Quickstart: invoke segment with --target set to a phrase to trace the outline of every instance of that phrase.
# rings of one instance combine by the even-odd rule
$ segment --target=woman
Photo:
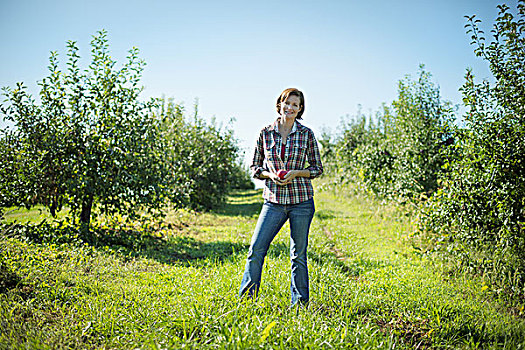
[[[274,123],[262,129],[256,145],[251,169],[255,178],[266,180],[263,193],[264,203],[253,235],[241,284],[239,296],[250,296],[257,295],[260,284],[263,262],[270,244],[285,222],[290,219],[291,243],[290,251],[291,261],[291,304],[307,303],[309,299],[309,285],[307,263],[307,249],[309,228],[315,211],[311,179],[320,176],[323,171],[317,142],[312,131],[298,122],[306,109],[303,92],[290,88],[283,91],[277,100],[276,106],[279,116]]]

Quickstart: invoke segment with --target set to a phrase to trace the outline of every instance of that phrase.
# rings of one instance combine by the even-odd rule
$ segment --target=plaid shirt
[[[280,169],[291,170],[301,170],[306,169],[310,171],[310,178],[300,177],[294,178],[290,184],[283,186],[277,185],[270,179],[265,179],[265,185],[263,193],[263,198],[271,202],[279,204],[296,204],[307,200],[313,197],[314,193],[311,183],[311,179],[320,176],[323,171],[318,145],[312,130],[295,121],[294,125],[287,139],[284,159],[281,159],[282,138],[278,131],[277,120],[272,124],[262,129],[256,145],[251,168],[254,178],[260,179],[262,171],[276,172]],[[309,166],[305,167],[307,161]]]

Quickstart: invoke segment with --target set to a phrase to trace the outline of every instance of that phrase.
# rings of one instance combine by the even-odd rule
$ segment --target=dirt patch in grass
[[[392,318],[375,320],[374,322],[378,325],[381,332],[391,334],[395,336],[402,341],[402,342],[411,346],[415,349],[426,349],[431,347],[432,343],[431,335],[433,330],[428,326],[428,320],[421,319],[411,320],[405,319],[400,316],[393,316]]]

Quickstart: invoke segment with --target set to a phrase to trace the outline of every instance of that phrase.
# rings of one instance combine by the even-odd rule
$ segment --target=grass
[[[102,230],[87,239],[72,239],[33,235],[3,229],[0,238],[0,348],[162,348],[295,349],[340,348],[372,349],[415,348],[516,349],[525,347],[525,324],[522,305],[509,305],[496,298],[497,294],[484,284],[482,276],[451,274],[420,254],[413,246],[412,234],[414,225],[407,216],[392,208],[357,197],[324,190],[316,194],[316,213],[310,233],[309,262],[312,301],[307,308],[289,309],[289,229],[287,224],[272,244],[265,263],[260,297],[256,300],[237,300],[237,293],[252,232],[262,203],[260,190],[233,193],[226,205],[215,213],[172,212],[156,231]],[[16,213],[10,213],[5,220],[12,222]],[[32,216],[33,223],[42,218]]]
[[[41,205],[39,205],[29,209],[12,207],[10,208],[5,208],[5,221],[8,222],[34,223],[38,223],[44,220],[54,220],[47,208]],[[68,210],[63,210],[57,214],[57,219],[62,219],[66,217],[68,213]]]

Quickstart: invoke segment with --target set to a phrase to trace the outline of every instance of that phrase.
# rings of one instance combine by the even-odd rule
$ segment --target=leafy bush
[[[374,119],[359,115],[352,121],[344,125],[342,134],[335,144],[335,155],[336,173],[346,180],[359,184],[361,188],[382,197],[402,199],[419,198],[420,194],[428,195],[437,188],[437,180],[441,171],[441,166],[445,160],[444,146],[450,143],[452,134],[453,108],[449,102],[441,100],[439,88],[432,83],[430,74],[421,65],[418,78],[415,82],[408,76],[399,82],[398,97],[390,106],[384,106]]]
[[[162,180],[166,172],[161,161],[163,153],[159,146],[156,121],[150,116],[150,110],[155,106],[155,101],[139,102],[139,95],[142,89],[138,84],[145,63],[138,58],[138,49],[134,48],[129,51],[128,62],[120,69],[115,68],[116,63],[110,56],[105,31],[100,31],[92,39],[92,62],[84,72],[78,66],[78,49],[75,42],[68,41],[68,53],[67,72],[60,71],[57,54],[52,51],[49,68],[50,74],[40,82],[40,105],[27,93],[23,84],[19,83],[15,89],[4,88],[5,101],[0,108],[4,118],[14,123],[15,128],[3,130],[0,139],[0,153],[7,160],[0,165],[0,206],[45,204],[53,215],[66,204],[72,212],[80,215],[81,222],[89,224],[94,203],[107,213],[122,213],[133,214],[138,208],[155,209],[162,204]]]
[[[439,88],[431,80],[431,74],[425,71],[422,65],[416,82],[408,78],[399,82],[398,97],[392,104],[391,113],[385,113],[385,138],[388,143],[385,148],[393,155],[392,168],[392,181],[394,193],[404,198],[411,198],[421,194],[430,195],[437,187],[437,180],[441,172],[441,167],[445,159],[444,149],[452,140],[452,126],[455,118],[454,109],[450,102],[441,100]]]
[[[0,137],[0,155],[3,160],[0,166],[0,207],[43,204],[48,207],[53,216],[65,206],[85,224],[90,224],[92,210],[99,210],[106,214],[121,214],[131,217],[142,211],[158,215],[169,200],[175,207],[188,206],[194,208],[210,209],[221,203],[231,188],[253,186],[247,171],[240,166],[238,145],[232,129],[219,127],[213,122],[208,124],[197,114],[197,106],[192,120],[185,120],[182,107],[164,99],[152,99],[142,103],[138,98],[142,88],[139,84],[145,63],[138,58],[138,49],[129,50],[128,62],[120,69],[115,68],[116,63],[110,56],[105,31],[100,31],[92,40],[92,62],[84,72],[78,66],[78,49],[75,42],[68,42],[67,72],[60,71],[57,53],[51,53],[49,69],[50,75],[40,82],[40,105],[27,93],[25,86],[19,83],[15,89],[4,88],[5,101],[0,108],[4,118],[14,123],[14,128],[2,130]]]
[[[243,165],[241,160],[239,159],[234,165],[231,172],[230,177],[230,185],[232,189],[246,190],[250,190],[255,188],[255,184],[252,180],[251,172],[247,166]]]
[[[385,192],[381,189],[388,181],[388,175],[391,171],[389,164],[388,159],[383,159],[386,155],[382,148],[384,133],[380,125],[374,124],[373,119],[360,113],[351,119],[347,118],[342,124],[342,136],[341,134],[333,145],[329,144],[325,141],[322,148],[330,151],[327,153],[328,161],[325,166],[328,170],[327,173],[335,175],[338,182],[344,183],[351,182],[355,184],[359,190],[366,192],[368,191],[377,194]],[[381,116],[378,113],[378,119],[381,120]]]
[[[197,104],[194,105],[194,116],[190,120],[184,116],[184,110],[183,106],[175,104],[171,98],[167,100],[162,98],[159,109],[155,112],[156,117],[160,122],[165,161],[169,169],[169,174],[166,178],[166,186],[170,189],[169,197],[173,203],[194,208],[211,209],[222,203],[229,191],[235,187],[254,188],[247,171],[242,169],[239,160],[239,150],[232,129],[219,127],[213,122],[208,124],[198,114]]]
[[[499,13],[492,31],[492,41],[487,44],[478,25],[480,21],[473,16],[468,18],[468,31],[472,36],[476,54],[489,62],[495,81],[493,85],[486,81],[477,84],[471,71],[467,71],[466,80],[462,88],[464,102],[467,108],[465,117],[466,127],[458,131],[456,143],[447,166],[449,171],[443,180],[443,186],[430,200],[422,224],[425,231],[431,233],[432,241],[438,249],[449,253],[463,265],[490,276],[498,283],[515,293],[523,295],[525,291],[525,237],[523,229],[525,224],[525,10],[525,1],[519,0],[518,5],[518,19],[514,18],[506,5],[499,6]]]

